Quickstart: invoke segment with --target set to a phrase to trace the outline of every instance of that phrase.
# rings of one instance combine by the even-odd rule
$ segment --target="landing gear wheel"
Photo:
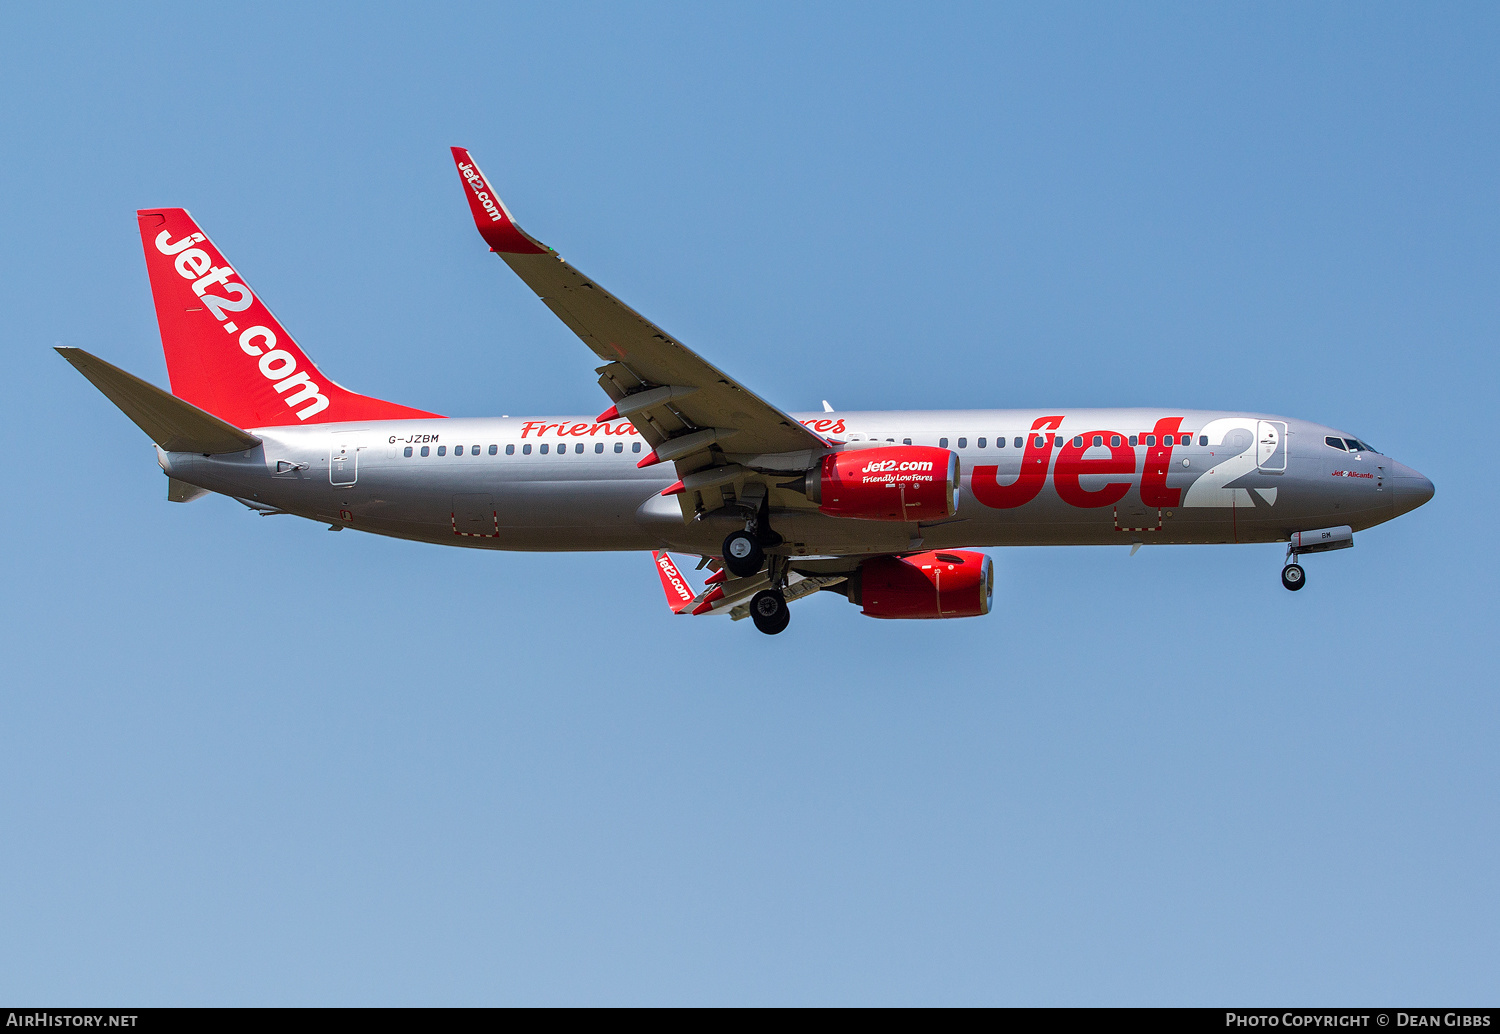
[[[1283,586],[1288,590],[1295,591],[1302,589],[1305,584],[1305,573],[1302,567],[1295,563],[1285,565],[1282,571],[1281,578]]]
[[[733,532],[724,539],[722,550],[724,562],[730,573],[738,577],[748,577],[759,573],[764,562],[764,551],[755,537],[743,530]]]
[[[773,635],[785,630],[789,623],[789,609],[781,592],[777,590],[762,590],[753,596],[749,605],[750,614],[757,629],[763,633]]]

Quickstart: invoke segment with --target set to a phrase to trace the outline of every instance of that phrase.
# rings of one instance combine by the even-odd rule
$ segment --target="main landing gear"
[[[1294,591],[1300,590],[1305,584],[1305,573],[1303,567],[1292,561],[1284,566],[1281,573],[1281,580],[1284,587],[1289,590]]]
[[[763,633],[772,635],[777,634],[786,629],[789,623],[789,610],[786,600],[779,589],[766,589],[757,593],[752,597],[749,605],[750,615],[757,629]]]
[[[755,535],[750,530],[738,530],[728,535],[724,541],[722,551],[724,562],[730,573],[737,577],[749,577],[760,572],[765,560],[765,554],[763,548]]]
[[[752,595],[748,607],[751,617],[759,632],[774,635],[786,630],[789,623],[789,608],[781,587],[785,584],[786,566],[785,557],[767,555],[764,549],[781,544],[782,538],[769,528],[768,498],[762,490],[758,505],[745,506],[745,527],[726,536],[722,548],[724,567],[734,578],[751,578],[766,570],[769,586]]]

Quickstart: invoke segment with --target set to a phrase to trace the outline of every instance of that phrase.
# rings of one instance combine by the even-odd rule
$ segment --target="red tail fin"
[[[144,250],[173,394],[241,428],[434,416],[438,415],[349,392],[329,379],[313,363],[183,209],[138,211]]]

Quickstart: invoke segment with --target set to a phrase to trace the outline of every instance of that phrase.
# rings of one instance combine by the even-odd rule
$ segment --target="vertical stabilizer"
[[[173,394],[239,428],[434,416],[438,415],[361,395],[340,387],[317,368],[184,209],[141,210],[137,214]]]

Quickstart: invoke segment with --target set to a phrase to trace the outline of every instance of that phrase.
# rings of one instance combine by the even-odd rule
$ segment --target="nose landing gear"
[[[1288,540],[1288,546],[1282,573],[1282,583],[1285,588],[1292,591],[1300,590],[1305,585],[1305,572],[1297,561],[1302,554],[1319,553],[1353,547],[1353,528],[1345,526],[1290,533]]]
[[[1281,577],[1282,584],[1285,588],[1292,591],[1300,590],[1305,584],[1305,573],[1303,568],[1295,562],[1285,564],[1282,570]]]

